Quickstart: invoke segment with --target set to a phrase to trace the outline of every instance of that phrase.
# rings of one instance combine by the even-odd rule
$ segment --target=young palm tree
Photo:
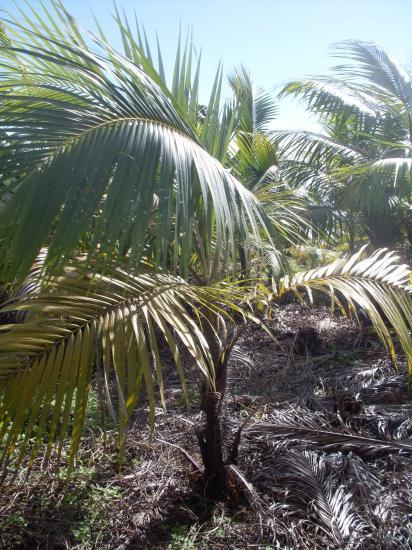
[[[153,427],[156,385],[163,401],[163,382],[159,339],[167,343],[186,392],[186,383],[179,348],[186,347],[203,376],[202,406],[207,422],[198,435],[208,490],[213,497],[227,490],[227,461],[222,443],[220,413],[225,390],[228,358],[236,336],[225,339],[225,323],[232,321],[231,312],[251,319],[249,304],[312,287],[333,295],[337,303],[342,295],[353,310],[358,303],[368,312],[386,346],[394,353],[391,335],[375,305],[376,299],[398,335],[406,353],[412,358],[409,332],[411,321],[409,270],[383,251],[365,260],[358,256],[281,281],[277,290],[237,280],[249,266],[251,257],[276,242],[275,206],[267,213],[254,194],[234,176],[244,177],[248,161],[232,148],[234,143],[257,143],[262,127],[246,128],[244,104],[238,96],[220,106],[222,72],[220,68],[206,110],[198,102],[199,65],[193,70],[194,47],[178,48],[172,88],[167,88],[160,51],[157,69],[137,27],[135,39],[126,19],[116,16],[125,52],[116,52],[105,39],[83,31],[58,1],[41,18],[36,12],[6,17],[2,45],[0,129],[6,137],[1,158],[1,192],[0,255],[1,279],[17,293],[2,311],[24,311],[24,322],[0,327],[0,435],[3,464],[13,457],[18,442],[17,466],[27,455],[34,459],[46,437],[48,458],[55,444],[60,457],[70,425],[69,471],[73,466],[81,436],[93,373],[101,370],[105,385],[107,406],[118,423],[120,451],[124,446],[126,424],[136,407],[143,388],[148,396]]]

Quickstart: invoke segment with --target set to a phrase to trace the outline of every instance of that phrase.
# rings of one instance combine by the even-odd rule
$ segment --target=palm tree
[[[409,206],[411,198],[410,169],[412,102],[412,87],[409,74],[397,65],[386,52],[374,44],[356,41],[348,41],[338,45],[337,56],[349,62],[335,67],[333,77],[321,77],[292,82],[284,87],[281,94],[295,96],[304,101],[310,111],[318,114],[323,130],[320,134],[304,132],[282,132],[277,137],[287,147],[293,164],[291,177],[300,183],[304,179],[309,183],[309,187],[319,193],[317,203],[328,207],[335,218],[345,225],[351,249],[354,249],[356,221],[360,223],[364,232],[375,247],[390,246],[400,242],[403,235],[409,236]]]
[[[310,227],[307,218],[306,202],[300,197],[301,189],[291,188],[284,176],[282,169],[283,163],[273,136],[272,128],[277,115],[277,106],[272,95],[254,85],[247,70],[243,67],[239,70],[235,70],[229,77],[229,84],[234,94],[237,114],[232,145],[232,154],[229,159],[232,172],[246,188],[250,190],[263,206],[274,230],[271,234],[272,242],[265,245],[265,260],[270,274],[278,276],[289,272],[288,258],[284,251],[290,244],[306,243],[306,234]],[[239,254],[243,273],[247,272],[245,255],[248,251],[240,249]]]
[[[0,278],[16,292],[2,311],[25,311],[24,322],[0,327],[0,435],[3,465],[13,458],[17,467],[28,455],[32,461],[46,438],[46,460],[57,444],[57,456],[62,453],[70,424],[69,471],[73,466],[80,441],[93,374],[99,371],[104,379],[106,404],[118,425],[120,452],[124,447],[126,425],[136,407],[142,389],[147,393],[153,430],[156,387],[164,402],[160,340],[168,346],[187,396],[181,348],[188,349],[202,376],[202,408],[207,422],[198,435],[208,493],[216,498],[227,490],[229,456],[225,455],[220,424],[229,355],[239,331],[226,331],[226,325],[235,325],[233,317],[256,320],[251,306],[281,297],[284,293],[313,288],[331,294],[340,306],[361,304],[372,319],[382,339],[394,357],[391,335],[375,305],[375,299],[398,334],[406,354],[412,358],[409,336],[411,304],[407,290],[409,270],[382,251],[365,260],[360,254],[326,267],[281,280],[278,287],[269,289],[261,282],[237,280],[267,246],[274,247],[281,223],[273,223],[276,206],[266,209],[239,179],[248,171],[247,161],[232,149],[234,143],[251,141],[255,152],[262,128],[245,129],[245,106],[239,95],[221,105],[222,71],[219,67],[207,109],[198,103],[199,62],[194,70],[194,46],[178,47],[172,87],[168,88],[159,49],[157,69],[139,26],[133,34],[126,18],[115,15],[123,43],[123,54],[113,49],[100,31],[99,37],[83,31],[59,2],[52,2],[42,18],[34,11],[5,19],[7,38],[3,40],[0,128],[6,137],[2,153]]]

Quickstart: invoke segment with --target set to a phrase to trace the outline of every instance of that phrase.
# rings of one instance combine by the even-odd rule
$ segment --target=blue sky
[[[202,94],[206,96],[212,84],[218,61],[222,59],[226,73],[242,63],[250,70],[254,81],[269,91],[290,80],[316,74],[326,74],[333,63],[331,44],[350,38],[373,41],[381,45],[401,63],[405,63],[412,53],[412,44],[410,40],[412,15],[412,0],[123,0],[116,3],[134,18],[134,10],[139,20],[145,27],[150,38],[157,30],[164,56],[172,63],[176,47],[179,24],[185,29],[192,26],[195,44],[202,48]],[[110,17],[113,10],[112,0],[65,0],[66,7],[83,25],[90,28],[94,27],[92,12],[96,15],[113,43],[119,43]],[[295,101],[281,101],[278,126],[283,128],[316,127]],[[11,0],[0,0],[0,6],[16,13],[16,7]],[[34,8],[40,5],[37,0],[31,0],[30,5]],[[17,5],[23,8],[26,3],[22,0],[17,0]]]

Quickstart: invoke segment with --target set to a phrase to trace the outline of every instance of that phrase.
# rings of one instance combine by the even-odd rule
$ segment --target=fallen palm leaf
[[[272,435],[277,438],[288,440],[297,444],[311,444],[325,451],[330,451],[334,450],[346,453],[352,452],[365,457],[371,457],[383,454],[397,453],[412,458],[412,445],[391,441],[386,441],[330,429],[326,429],[321,418],[310,419],[302,413],[302,417],[285,413],[272,414],[270,422],[256,423],[247,429],[246,433],[252,435]]]
[[[279,471],[276,475],[277,482],[285,485],[287,491],[286,496],[287,501],[291,500],[309,507],[309,513],[314,513],[320,520],[323,530],[330,536],[334,543],[341,545],[349,542],[353,543],[364,537],[367,526],[357,513],[353,503],[353,495],[340,484],[336,475],[330,471],[329,464],[325,458],[309,451],[300,452],[292,450],[283,453],[278,462]]]

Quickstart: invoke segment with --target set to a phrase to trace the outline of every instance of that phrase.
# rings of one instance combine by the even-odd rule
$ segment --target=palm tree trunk
[[[405,219],[405,228],[410,247],[411,249],[412,247],[412,210],[410,209],[409,209],[406,214]]]
[[[221,422],[221,396],[218,392],[208,391],[203,395],[202,408],[206,417],[205,426],[203,432],[198,435],[204,469],[204,487],[205,495],[210,498],[216,500],[221,500],[227,493],[228,486],[226,468],[224,454],[224,445]]]
[[[229,358],[234,345],[247,325],[242,325],[236,329],[230,341],[223,346],[217,337],[217,316],[207,311],[208,323],[204,325],[204,335],[208,342],[214,366],[214,385],[212,386],[209,379],[204,379],[201,391],[201,408],[205,417],[204,429],[196,430],[204,468],[204,491],[206,496],[214,500],[221,500],[229,495],[230,489],[227,466],[236,463],[241,429],[236,435],[230,446],[222,429],[222,408],[226,390]]]
[[[246,253],[244,248],[242,244],[238,246],[238,250],[240,265],[240,279],[247,279],[248,277],[248,265],[246,257]]]
[[[348,229],[348,233],[349,239],[348,238],[349,250],[352,255],[353,254],[355,253],[355,225],[353,217],[350,213],[348,219],[347,225]]]
[[[210,322],[204,325],[204,334],[208,342],[214,366],[214,387],[207,378],[203,381],[201,393],[201,409],[205,416],[204,428],[197,433],[204,469],[204,489],[206,496],[215,500],[221,500],[227,493],[227,479],[225,459],[225,453],[221,419],[222,405],[226,388],[228,353],[223,358],[221,346],[216,334],[217,326],[217,316],[209,312],[207,315]]]

